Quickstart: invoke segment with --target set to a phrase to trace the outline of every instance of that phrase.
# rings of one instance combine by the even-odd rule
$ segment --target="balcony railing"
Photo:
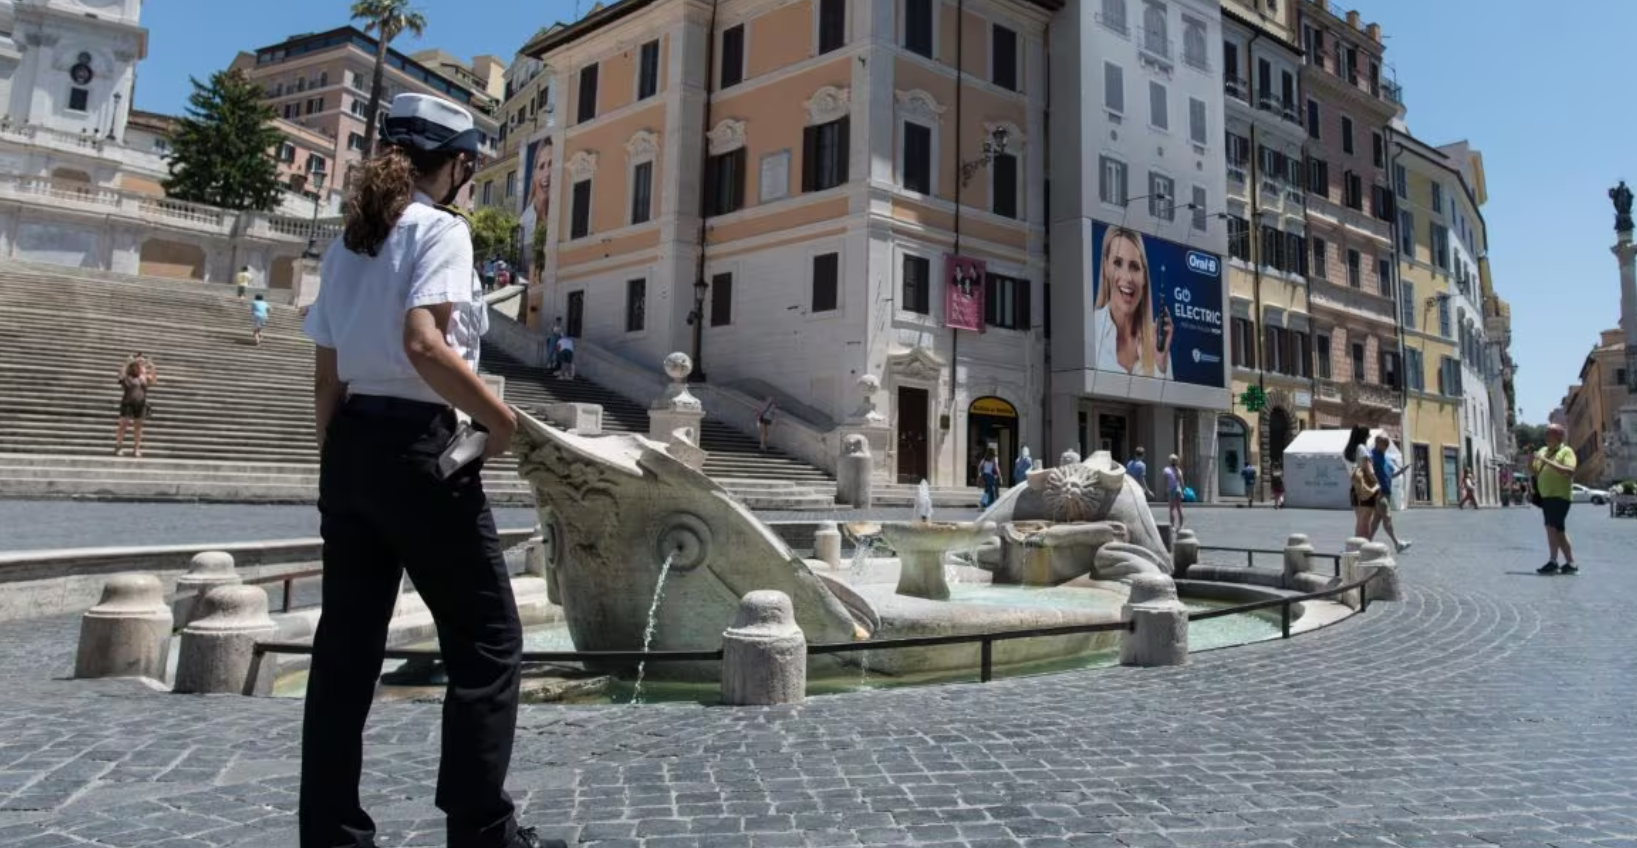
[[[1324,196],[1310,192],[1307,196],[1307,205],[1308,211],[1320,217],[1326,218],[1361,234],[1373,237],[1388,245],[1392,242],[1391,226],[1367,213],[1335,202]]]
[[[1201,50],[1194,50],[1184,49],[1184,62],[1190,66],[1207,73],[1211,71],[1208,55]]]
[[[1391,322],[1398,320],[1395,304],[1392,299],[1363,288],[1355,288],[1320,277],[1309,276],[1310,294],[1315,303]]]
[[[1246,79],[1227,74],[1224,78],[1224,90],[1226,95],[1245,103],[1250,103],[1250,81]]]
[[[1172,66],[1173,47],[1171,41],[1161,32],[1143,30],[1141,37],[1138,42],[1140,48],[1139,53],[1141,58],[1169,70]]]
[[[1382,97],[1388,101],[1396,105],[1404,105],[1402,88],[1400,84],[1389,80],[1382,80],[1381,85]]]
[[[1318,399],[1335,403],[1354,404],[1386,411],[1395,411],[1401,409],[1401,395],[1398,389],[1392,387],[1361,382],[1340,382],[1332,380],[1319,380],[1316,387]]]

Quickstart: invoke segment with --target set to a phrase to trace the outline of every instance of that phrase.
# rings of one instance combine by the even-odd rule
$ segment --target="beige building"
[[[279,118],[325,139],[317,150],[309,150],[311,139],[302,133],[289,132],[290,146],[297,157],[292,163],[282,160],[294,191],[309,192],[315,180],[294,180],[304,174],[327,173],[323,193],[326,206],[333,214],[345,189],[345,177],[351,164],[361,158],[365,139],[376,39],[352,26],[299,36],[237,56],[232,65],[263,85]],[[498,99],[487,92],[492,84],[468,67],[458,81],[395,50],[389,50],[382,104],[383,112],[397,93],[419,93],[440,96],[469,109],[484,137],[484,155],[493,155],[498,129]],[[481,56],[477,65],[492,77],[498,62]],[[459,201],[470,203],[470,188]],[[440,64],[448,57],[434,50]]]
[[[1620,409],[1629,398],[1626,380],[1625,340],[1623,330],[1611,329],[1602,332],[1600,341],[1587,356],[1579,373],[1577,383],[1571,386],[1563,402],[1564,420],[1569,445],[1574,449],[1578,462],[1576,482],[1599,489],[1614,481],[1605,451],[1605,439],[1618,431]]]
[[[856,383],[865,374],[879,377],[892,432],[882,460],[891,479],[963,486],[974,480],[977,451],[993,443],[1006,464],[1024,443],[1043,455],[1045,164],[1045,34],[1056,5],[1048,0],[970,0],[961,6],[922,0],[861,5],[838,0],[724,0],[714,11],[678,0],[628,0],[542,34],[522,50],[552,68],[560,88],[545,177],[549,182],[542,318],[562,316],[568,331],[636,363],[653,363],[672,350],[689,351],[709,380],[801,409],[820,427],[837,426],[858,406]],[[966,282],[982,302],[949,299],[950,254],[984,262]],[[969,320],[976,330],[950,329]]]

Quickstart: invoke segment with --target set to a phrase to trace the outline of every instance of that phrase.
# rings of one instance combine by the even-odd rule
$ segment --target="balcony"
[[[1357,409],[1361,412],[1395,413],[1402,409],[1400,391],[1392,387],[1360,382],[1340,382],[1333,380],[1317,380],[1316,395],[1318,400]]]
[[[1344,310],[1362,316],[1391,323],[1397,320],[1396,304],[1390,298],[1362,288],[1355,288],[1317,276],[1309,276],[1310,295],[1315,305]]]
[[[1382,80],[1380,85],[1383,98],[1389,102],[1399,106],[1405,105],[1403,99],[1403,93],[1402,86],[1398,83],[1387,80]]]
[[[1224,75],[1224,91],[1227,96],[1246,104],[1250,102],[1250,81],[1231,75]]]
[[[1237,164],[1230,163],[1227,167],[1227,176],[1229,181],[1244,187],[1248,182],[1248,174],[1246,167],[1243,163]]]
[[[1320,218],[1326,219],[1334,225],[1345,227],[1359,234],[1376,239],[1383,245],[1392,246],[1392,233],[1390,225],[1361,210],[1355,210],[1316,193],[1308,193],[1307,198],[1307,207],[1309,212]]]
[[[1139,48],[1139,59],[1145,64],[1150,65],[1169,74],[1174,68],[1172,43],[1165,35],[1163,30],[1144,30],[1138,42]]]

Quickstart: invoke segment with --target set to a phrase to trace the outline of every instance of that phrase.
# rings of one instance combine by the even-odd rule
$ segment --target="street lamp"
[[[324,184],[327,174],[323,171],[309,170],[309,182],[314,191],[313,211],[309,231],[309,237],[304,257],[310,259],[320,258],[317,248],[317,235],[316,222],[322,201]]]
[[[687,317],[687,323],[692,329],[692,356],[694,367],[688,378],[689,383],[704,383],[706,378],[703,368],[702,347],[705,303],[710,283],[702,276],[694,284],[694,307]]]
[[[962,164],[960,169],[962,186],[966,186],[979,170],[993,162],[996,157],[1006,153],[1009,137],[1009,131],[1004,127],[995,127],[990,138],[984,140],[982,146],[982,155],[976,160]]]

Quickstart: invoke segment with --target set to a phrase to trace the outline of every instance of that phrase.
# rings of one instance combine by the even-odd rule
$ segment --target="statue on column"
[[[1631,212],[1632,208],[1633,193],[1627,186],[1623,179],[1615,188],[1610,189],[1608,193],[1615,207],[1616,213],[1616,232],[1631,232],[1634,228]]]

